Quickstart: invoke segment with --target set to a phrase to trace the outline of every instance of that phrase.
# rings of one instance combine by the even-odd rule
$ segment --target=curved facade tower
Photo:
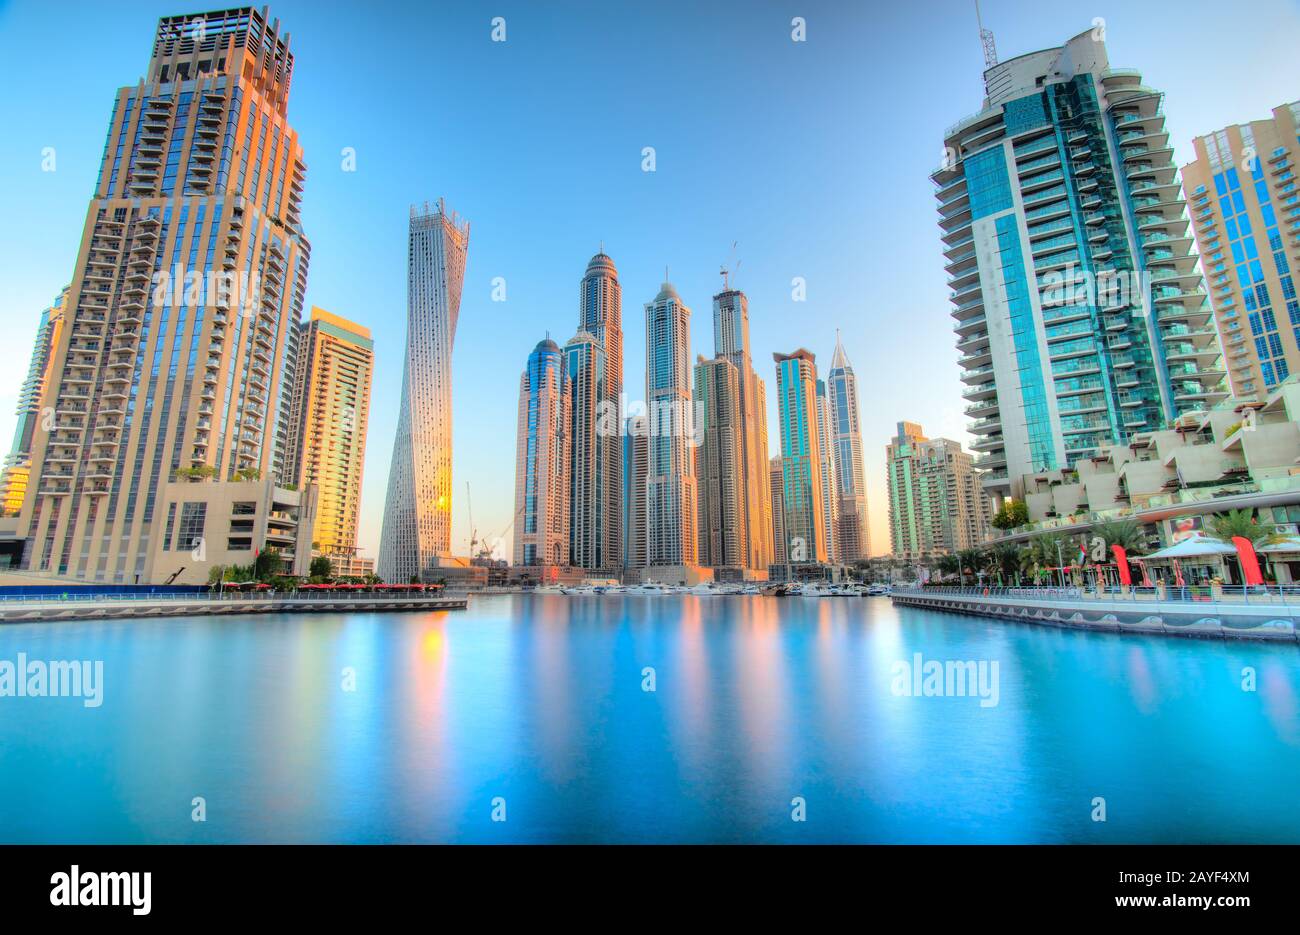
[[[828,383],[831,411],[831,436],[838,503],[837,540],[840,562],[849,563],[870,558],[870,546],[866,492],[856,377],[837,334],[837,342],[828,376]]]
[[[609,256],[601,252],[592,257],[581,282],[579,334],[570,345],[581,340],[588,346],[580,361],[570,354],[570,375],[573,381],[574,407],[571,524],[572,563],[578,567],[616,574],[623,564],[622,497],[622,441],[620,413],[623,365],[622,359],[621,290],[615,265]]]
[[[435,209],[412,209],[409,234],[407,334],[400,408],[389,476],[377,573],[388,583],[401,583],[429,571],[450,549],[452,486],[452,432],[451,357],[458,317],[470,227],[448,212],[440,199]]]
[[[1037,477],[1059,477],[1108,446],[1127,444],[1136,433],[1160,429],[1182,413],[1211,406],[1227,395],[1220,344],[1188,233],[1189,224],[1166,128],[1161,92],[1143,84],[1137,71],[1110,68],[1105,46],[1090,29],[1055,48],[1016,57],[985,70],[985,107],[945,133],[946,159],[933,175],[968,415],[985,487],[994,497],[1021,497]]]

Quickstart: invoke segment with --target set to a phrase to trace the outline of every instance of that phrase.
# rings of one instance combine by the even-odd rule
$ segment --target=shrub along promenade
[[[1012,622],[1113,632],[1170,635],[1209,638],[1239,638],[1297,642],[1297,619],[1300,615],[1300,588],[1229,587],[1216,585],[1211,587],[1129,588],[1118,589],[963,587],[895,587],[890,597],[896,606],[925,608],[997,618]]]
[[[21,595],[0,594],[0,623],[52,620],[71,620],[292,613],[314,613],[464,610],[468,604],[465,596],[444,596],[440,590],[395,587],[391,589],[321,590],[308,588],[291,591],[255,590],[232,590],[166,594],[100,593],[91,590],[71,588],[60,594]]]

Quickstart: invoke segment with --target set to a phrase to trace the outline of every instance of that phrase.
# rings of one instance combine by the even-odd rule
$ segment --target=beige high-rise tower
[[[253,8],[164,17],[158,23],[145,78],[116,92],[102,164],[86,217],[46,400],[54,411],[53,427],[33,444],[32,479],[18,524],[29,540],[23,564],[30,571],[119,584],[150,580],[151,541],[160,539],[160,490],[174,474],[209,482],[283,477],[295,326],[301,314],[310,251],[300,225],[305,166],[297,135],[287,120],[287,104],[294,64],[287,34]],[[213,530],[195,534],[224,536],[225,517]]]
[[[748,299],[742,291],[730,287],[728,271],[724,270],[724,289],[713,297],[714,339],[715,358],[728,359],[736,369],[739,398],[737,412],[740,436],[738,462],[740,490],[739,510],[743,511],[746,534],[740,544],[740,563],[745,577],[760,579],[766,578],[773,556],[771,498],[768,481],[768,448],[766,394],[765,383],[754,370],[749,339]]]
[[[694,371],[694,396],[704,423],[701,444],[695,449],[699,558],[701,564],[714,569],[718,577],[742,578],[746,556],[744,547],[750,535],[745,509],[740,379],[735,364],[723,357],[706,360],[700,356]]]
[[[894,557],[909,560],[956,552],[977,546],[988,537],[991,504],[971,455],[963,450],[958,442],[943,438],[926,439],[919,424],[900,421],[897,435],[886,448],[890,510],[891,543]]]
[[[301,323],[293,401],[293,432],[290,437],[289,464],[296,466],[294,481],[318,486],[317,514],[311,544],[316,553],[335,558],[346,568],[355,556],[374,354],[370,330],[320,308],[312,307],[310,319]]]
[[[1300,101],[1274,108],[1272,118],[1224,128],[1194,140],[1196,159],[1183,168],[1183,181],[1203,268],[1222,343],[1234,397],[1264,399],[1272,388],[1300,369],[1300,305],[1294,277],[1300,273],[1300,205],[1295,192],[1295,159],[1299,153]]]

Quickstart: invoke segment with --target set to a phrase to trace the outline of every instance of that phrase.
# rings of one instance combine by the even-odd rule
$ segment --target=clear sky
[[[464,551],[470,534],[464,481],[472,482],[475,526],[490,540],[506,529],[513,511],[517,382],[529,350],[548,332],[561,343],[576,331],[579,279],[601,240],[619,267],[624,299],[625,385],[638,397],[644,385],[644,304],[656,294],[665,267],[693,313],[692,353],[712,354],[711,301],[734,241],[741,264],[736,282],[749,294],[754,358],[774,398],[772,352],[808,347],[827,368],[838,327],[859,380],[874,552],[888,552],[883,450],[899,419],[968,443],[929,172],[941,161],[943,129],[981,107],[983,65],[972,0],[885,4],[858,2],[535,2],[341,3],[282,0],[270,8],[291,34],[296,63],[289,110],[309,164],[303,223],[313,246],[307,301],[373,328],[377,357],[362,507],[362,551],[376,556],[400,388],[409,205],[441,196],[473,225],[454,363],[454,550]],[[141,79],[158,17],[217,7],[183,2],[56,3],[0,1],[0,186],[6,223],[0,226],[0,438],[6,446],[39,312],[70,279],[116,88]],[[1141,68],[1146,83],[1162,89],[1178,162],[1190,159],[1192,136],[1268,115],[1272,107],[1300,96],[1300,8],[1294,0],[1063,3],[984,0],[982,11],[1003,59],[1058,44],[1104,19],[1112,66]],[[493,16],[506,18],[506,42],[490,41]],[[807,42],[790,41],[794,16],[805,18]],[[807,282],[807,301],[791,301],[793,277]],[[492,302],[493,278],[505,277],[507,301]],[[656,172],[641,171],[645,146],[656,149]],[[356,172],[343,172],[343,148],[356,149]],[[42,151],[54,147],[55,172],[42,172]]]

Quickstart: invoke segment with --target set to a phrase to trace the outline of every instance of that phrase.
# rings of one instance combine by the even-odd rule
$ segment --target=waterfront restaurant
[[[1199,585],[1208,584],[1216,579],[1225,584],[1241,584],[1235,561],[1237,550],[1232,544],[1198,534],[1185,538],[1173,545],[1141,558],[1142,563],[1150,566],[1150,577],[1156,581],[1163,580],[1166,585]]]

